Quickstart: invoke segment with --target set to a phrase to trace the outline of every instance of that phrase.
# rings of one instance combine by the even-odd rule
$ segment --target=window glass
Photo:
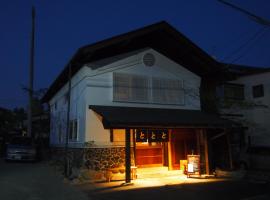
[[[130,99],[130,77],[127,75],[115,73],[113,75],[113,98],[114,100],[125,101],[129,101]]]
[[[263,97],[264,95],[264,88],[262,84],[258,85],[252,87],[253,97],[255,98],[259,97]]]
[[[77,140],[78,134],[78,120],[76,119],[74,120],[70,120],[69,129],[69,140]]]
[[[245,99],[244,94],[244,85],[238,84],[225,84],[224,87],[224,98],[226,99],[239,100],[243,100]]]
[[[78,126],[78,122],[75,118],[75,120],[73,120],[73,138],[71,139],[77,140],[77,134]]]
[[[153,102],[155,103],[174,104],[183,104],[184,102],[184,94],[183,85],[182,81],[178,80],[174,80],[157,78],[153,78],[152,81],[152,94]]]
[[[136,75],[117,73],[113,73],[113,100],[116,101],[135,102],[148,103],[171,104],[184,104],[184,96],[183,81],[175,79],[153,78],[145,76],[140,75]]]

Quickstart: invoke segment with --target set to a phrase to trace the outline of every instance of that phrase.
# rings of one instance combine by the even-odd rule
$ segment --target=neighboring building
[[[175,29],[165,22],[156,24],[80,48],[51,86],[43,98],[43,102],[48,102],[50,106],[51,120],[50,143],[52,147],[64,147],[66,139],[69,75],[71,73],[70,121],[70,129],[68,137],[68,148],[79,149],[84,148],[87,141],[92,143],[85,156],[90,168],[98,171],[123,165],[129,167],[130,163],[139,167],[156,166],[166,166],[170,169],[179,169],[180,160],[186,160],[188,154],[199,154],[201,158],[201,168],[206,173],[215,166],[209,157],[219,157],[225,166],[231,166],[230,151],[228,147],[226,134],[231,130],[232,124],[227,120],[223,120],[216,115],[207,113],[205,109],[202,111],[201,107],[206,108],[206,103],[200,94],[214,90],[215,86],[210,84],[220,77],[223,67]],[[219,135],[226,136],[221,140],[221,144],[211,148],[212,153],[208,155],[208,147],[211,143],[210,139]],[[215,155],[215,148],[221,148],[218,155]],[[206,87],[210,85],[212,89]]]
[[[233,80],[228,82],[219,88],[218,92],[220,97],[224,100],[222,106],[221,113],[228,118],[241,123],[247,128],[246,133],[246,143],[250,145],[257,146],[270,146],[270,125],[269,121],[270,117],[270,69],[266,68],[250,67],[238,65],[229,65],[230,70],[234,76]]]

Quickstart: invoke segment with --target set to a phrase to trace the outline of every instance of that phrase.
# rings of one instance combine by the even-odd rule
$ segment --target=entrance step
[[[180,170],[173,170],[169,171],[168,168],[169,167],[151,167],[147,168],[138,168],[137,171],[137,177],[138,179],[153,178],[168,177],[173,176],[177,176],[181,175],[181,174]]]

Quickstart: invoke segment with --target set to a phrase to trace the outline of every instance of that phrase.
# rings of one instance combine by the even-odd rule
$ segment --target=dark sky
[[[214,0],[98,0],[0,0],[0,65],[1,69],[0,78],[0,107],[13,108],[17,106],[27,106],[27,95],[21,88],[28,85],[28,76],[31,18],[31,5],[36,6],[36,35],[35,80],[34,85],[35,89],[48,87],[61,71],[70,58],[79,47],[91,43],[163,20],[168,22],[208,53],[220,61],[231,62],[248,65],[270,67],[270,28],[265,28],[251,20],[244,15]],[[253,13],[270,20],[270,0],[227,0]]]

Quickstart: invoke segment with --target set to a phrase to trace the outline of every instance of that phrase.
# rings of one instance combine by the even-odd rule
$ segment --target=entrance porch
[[[90,106],[89,108],[91,109],[101,117],[103,125],[105,129],[125,129],[125,175],[126,183],[131,182],[131,161],[133,156],[135,162],[134,164],[138,169],[148,167],[166,167],[170,170],[180,170],[180,160],[187,160],[187,155],[191,155],[195,154],[200,156],[200,161],[197,166],[203,173],[208,174],[210,173],[209,160],[209,150],[208,145],[209,139],[208,130],[222,130],[226,135],[232,123],[227,120],[221,119],[214,115],[210,115],[201,111],[152,108],[117,107],[107,106]],[[145,138],[139,138],[143,141],[138,140],[137,130],[142,132]],[[230,150],[228,150],[228,159],[231,160]],[[166,138],[163,138],[163,134],[165,134]],[[229,148],[229,145],[225,148]]]

